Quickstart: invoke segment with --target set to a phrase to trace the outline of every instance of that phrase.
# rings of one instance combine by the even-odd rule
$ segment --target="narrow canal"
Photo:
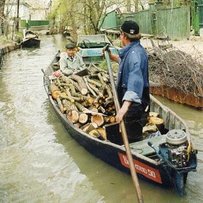
[[[58,49],[63,49],[65,42],[59,35],[54,36],[42,36],[41,47],[38,49],[28,49],[18,50],[10,53],[4,57],[4,63],[0,73],[0,202],[5,203],[15,202],[24,203],[38,202],[43,203],[94,203],[98,202],[115,203],[129,203],[136,202],[136,196],[130,176],[126,175],[97,159],[86,151],[71,138],[70,138],[49,104],[43,85],[42,74],[41,69],[47,67],[53,58]],[[184,119],[190,128],[195,145],[199,149],[198,158],[198,164],[197,173],[189,173],[186,190],[187,195],[181,198],[169,189],[164,189],[140,180],[140,184],[145,203],[198,203],[203,202],[203,187],[202,183],[203,177],[203,113],[199,111],[161,99],[161,101],[170,107]]]

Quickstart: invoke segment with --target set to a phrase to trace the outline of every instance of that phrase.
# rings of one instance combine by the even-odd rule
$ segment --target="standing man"
[[[76,72],[85,68],[85,65],[83,61],[82,56],[78,53],[76,52],[78,51],[75,43],[71,41],[66,45],[66,52],[62,52],[60,56],[59,64],[60,66],[60,70],[63,74],[67,76],[72,74]]]
[[[114,55],[110,52],[110,58],[115,61],[119,62],[119,67],[117,83],[117,93],[121,108],[117,113],[116,118],[117,122],[121,122],[121,120],[124,120],[127,132],[128,138],[130,143],[133,142],[138,141],[142,139],[142,131],[143,127],[146,123],[149,110],[150,101],[149,92],[148,66],[148,58],[147,54],[145,50],[140,43],[141,36],[139,32],[139,27],[137,23],[130,20],[131,21],[126,21],[122,24],[121,29],[120,38],[123,48],[119,50],[119,55]]]

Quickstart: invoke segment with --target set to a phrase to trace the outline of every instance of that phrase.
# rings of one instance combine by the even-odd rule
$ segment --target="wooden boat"
[[[69,31],[65,30],[62,32],[62,36],[66,38],[71,38],[71,35]]]
[[[40,45],[40,41],[41,41],[38,36],[38,35],[33,32],[29,30],[25,31],[24,32],[24,37],[22,43],[21,41],[21,46],[26,48],[39,47]]]
[[[98,34],[94,35],[80,35],[78,36],[77,45],[79,48],[79,52],[82,57],[83,57],[83,61],[87,64],[94,63],[94,64],[98,63],[98,64],[102,62],[104,58],[103,55],[102,49],[107,45],[109,45],[109,48],[113,54],[117,54],[118,53],[116,48],[115,48],[111,42],[105,34]]]
[[[164,123],[163,125],[156,125],[156,129],[154,133],[146,130],[146,137],[141,141],[130,143],[130,147],[136,171],[139,177],[153,183],[161,186],[174,188],[180,196],[185,194],[185,186],[188,173],[192,171],[196,171],[197,163],[196,151],[193,147],[188,128],[182,119],[168,108],[162,104],[155,98],[151,95],[151,106],[152,116],[157,113],[158,117],[163,119]],[[106,130],[106,139],[102,136],[94,136],[86,130],[86,131],[74,122],[70,120],[66,112],[64,114],[62,98],[69,98],[63,94],[54,95],[52,85],[56,81],[60,83],[59,78],[55,78],[52,76],[53,70],[53,66],[56,62],[56,58],[46,70],[42,70],[44,74],[44,86],[49,100],[58,116],[71,136],[88,151],[105,162],[124,172],[130,174],[129,163],[126,154],[126,150],[121,140],[120,141],[119,131],[116,124],[108,124],[102,125],[102,128]],[[64,86],[68,86],[62,82]],[[93,67],[88,66],[92,69]],[[89,113],[91,114],[91,109]]]

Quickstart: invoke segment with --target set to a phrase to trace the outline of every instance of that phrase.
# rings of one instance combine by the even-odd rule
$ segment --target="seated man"
[[[60,70],[63,74],[67,76],[77,72],[85,68],[85,65],[81,56],[78,52],[77,54],[77,48],[75,43],[71,42],[69,42],[66,46],[66,52],[62,52],[60,56],[59,64],[60,66]]]

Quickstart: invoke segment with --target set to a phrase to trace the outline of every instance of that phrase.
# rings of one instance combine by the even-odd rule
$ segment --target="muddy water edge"
[[[136,202],[135,190],[132,182],[130,176],[122,173],[99,160],[87,152],[70,137],[49,104],[43,85],[41,68],[45,69],[49,65],[58,49],[62,50],[66,42],[59,34],[55,36],[42,36],[41,45],[40,49],[20,49],[12,52],[4,56],[3,66],[0,71],[0,181],[0,202],[26,202],[81,203],[92,203],[99,202],[116,203],[120,202],[127,203]],[[203,186],[201,182],[203,178],[203,113],[194,109],[173,103],[165,99],[160,98],[162,102],[168,106],[186,121],[190,129],[195,145],[199,150],[198,157],[198,164],[197,173],[189,173],[186,189],[187,195],[184,197],[178,197],[174,191],[169,189],[165,189],[140,180],[141,189],[144,197],[144,201],[148,203],[187,203],[191,202],[198,203],[203,202]]]

